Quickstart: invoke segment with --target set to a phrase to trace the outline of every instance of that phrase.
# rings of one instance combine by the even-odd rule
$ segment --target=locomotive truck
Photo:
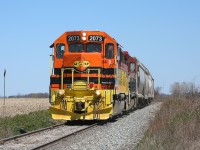
[[[123,51],[121,45],[113,38],[105,32],[99,31],[72,31],[63,33],[59,38],[58,37],[50,47],[54,50],[51,56],[51,60],[50,87],[49,86],[50,94],[49,100],[51,105],[50,110],[53,119],[76,120],[105,120],[121,113],[150,103],[154,97],[154,80],[149,71],[136,57],[131,57],[127,51]]]

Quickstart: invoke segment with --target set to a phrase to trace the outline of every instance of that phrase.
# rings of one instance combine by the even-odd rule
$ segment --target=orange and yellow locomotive
[[[107,119],[122,112],[136,107],[138,103],[138,93],[136,85],[136,81],[138,80],[137,74],[136,59],[130,57],[128,53],[123,52],[117,41],[104,32],[96,31],[73,31],[71,32],[66,32],[59,37],[50,47],[54,49],[54,53],[52,54],[53,65],[50,78],[50,101],[51,105],[50,110],[54,119],[75,120],[95,120],[93,119],[103,120]]]

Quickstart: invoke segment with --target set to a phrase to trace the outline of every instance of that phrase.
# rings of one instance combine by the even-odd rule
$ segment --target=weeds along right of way
[[[178,149],[176,150],[188,149],[193,150],[200,149],[200,98],[180,98],[182,99],[175,98],[171,98],[165,101],[164,101],[162,105],[160,110],[157,113],[155,117],[150,123],[149,127],[145,134],[143,138],[137,146],[137,149],[140,150],[148,149],[149,150],[169,150]]]

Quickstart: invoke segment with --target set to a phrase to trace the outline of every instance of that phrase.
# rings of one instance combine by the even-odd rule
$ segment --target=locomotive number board
[[[67,36],[67,41],[70,42],[76,41],[80,41],[80,36],[78,35],[70,35],[72,36]]]
[[[97,35],[89,35],[88,38],[89,41],[98,42],[103,42],[103,36]]]

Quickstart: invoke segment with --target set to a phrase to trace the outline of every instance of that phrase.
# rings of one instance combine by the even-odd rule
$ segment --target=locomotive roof
[[[80,34],[85,32],[88,33],[89,32],[90,33],[94,33],[103,35],[104,37],[108,37],[109,38],[119,45],[121,44],[117,43],[117,41],[112,37],[110,35],[103,31],[94,31],[90,30],[92,31],[86,30],[80,30],[78,31],[67,31],[65,32],[55,40],[53,44],[50,45],[50,48],[53,48],[54,46],[55,41],[56,41],[64,36],[66,36],[68,34],[74,34],[75,33]]]

